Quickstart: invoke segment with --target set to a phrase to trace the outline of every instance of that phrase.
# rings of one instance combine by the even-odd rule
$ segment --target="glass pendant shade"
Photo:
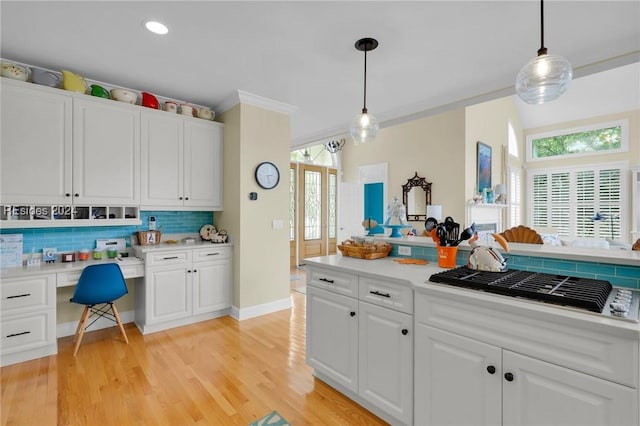
[[[350,134],[356,144],[364,144],[373,141],[377,136],[379,129],[379,124],[376,117],[366,112],[364,112],[354,117],[350,125]]]
[[[516,92],[521,99],[529,104],[540,104],[555,100],[566,91],[572,78],[572,68],[568,60],[561,56],[547,53],[538,56],[528,62],[520,71],[517,76],[515,86]]]

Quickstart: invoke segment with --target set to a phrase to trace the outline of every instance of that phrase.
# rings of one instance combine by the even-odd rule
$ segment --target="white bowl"
[[[137,99],[137,93],[129,90],[117,88],[110,90],[111,98],[121,102],[127,102],[125,103],[135,104]]]

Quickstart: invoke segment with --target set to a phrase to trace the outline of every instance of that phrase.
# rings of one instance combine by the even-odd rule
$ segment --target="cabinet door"
[[[231,306],[231,265],[230,261],[219,261],[195,265],[193,268],[194,301],[193,314],[196,315],[221,309]]]
[[[72,174],[71,170],[72,152],[72,98],[61,91],[56,92],[25,83],[11,81],[3,78],[1,101],[1,151],[0,155],[1,167],[1,199],[3,204],[13,204],[20,203],[67,204],[71,203]]]
[[[203,120],[197,121],[185,120],[184,126],[185,136],[184,194],[184,206],[207,207],[218,210],[222,209],[222,128],[220,124]]]
[[[306,349],[307,363],[316,370],[356,394],[358,389],[358,301],[354,299],[312,287],[307,287],[307,310]]]
[[[74,99],[73,168],[73,203],[139,204],[139,195],[140,175],[139,171],[140,151],[140,115],[139,108],[112,101],[83,99]]]
[[[412,319],[410,315],[364,302],[359,302],[359,392],[359,396],[406,424],[412,424],[413,412],[413,344]]]
[[[638,425],[638,390],[634,389],[515,353],[504,350],[503,355],[503,395],[504,425],[532,425],[540,426],[573,425],[577,426],[600,425]],[[513,380],[506,381],[506,373],[513,374]]]
[[[141,206],[183,206],[183,119],[166,113],[150,111],[141,111]]]
[[[415,333],[415,425],[471,425],[475,426],[490,425],[500,425],[502,416],[502,403],[501,352],[500,348],[417,323]]]
[[[191,315],[192,305],[191,274],[187,272],[187,268],[181,268],[177,269],[147,269],[145,276],[146,293],[147,323],[152,324],[184,318]]]

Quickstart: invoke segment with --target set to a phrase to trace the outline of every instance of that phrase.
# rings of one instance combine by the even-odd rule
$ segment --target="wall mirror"
[[[407,221],[422,221],[426,220],[426,206],[431,204],[431,182],[427,182],[424,177],[419,177],[416,171],[414,177],[408,179],[407,183],[403,185],[403,202],[406,208],[407,216]]]

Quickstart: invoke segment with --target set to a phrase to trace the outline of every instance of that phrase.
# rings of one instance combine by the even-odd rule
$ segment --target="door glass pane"
[[[335,238],[337,233],[337,176],[331,172],[328,176],[328,197],[329,209],[328,218],[329,228],[328,230],[329,234],[329,238]]]
[[[291,241],[295,240],[295,184],[296,174],[294,168],[290,168],[290,180],[289,178],[290,186],[290,196],[289,215],[290,237]]]
[[[322,212],[321,189],[321,172],[305,170],[304,181],[305,214],[304,221],[304,236],[305,240],[319,239],[321,236],[321,218]]]

